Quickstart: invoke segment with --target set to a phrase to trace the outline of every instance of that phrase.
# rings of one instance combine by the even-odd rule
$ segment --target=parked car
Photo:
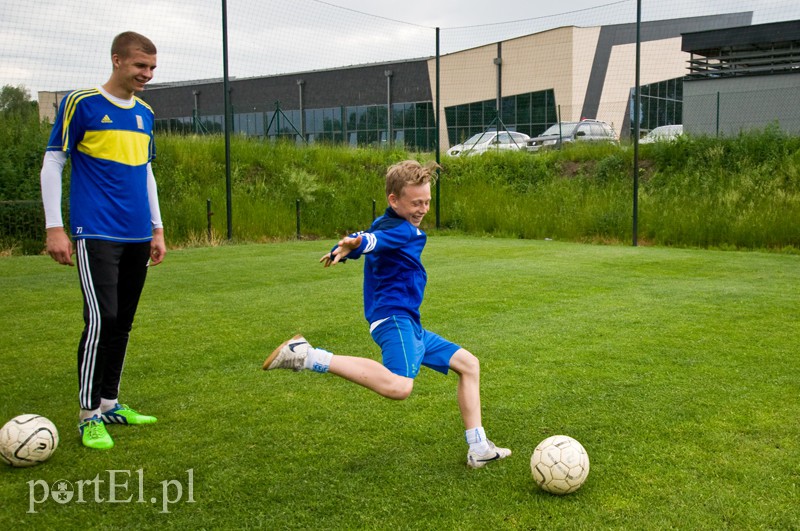
[[[646,144],[665,141],[673,141],[683,134],[683,126],[679,124],[677,125],[667,125],[654,128],[638,141],[641,144]]]
[[[521,150],[525,149],[529,136],[520,132],[498,131],[487,131],[474,135],[463,143],[451,147],[446,153],[451,156],[460,156],[481,154],[488,151],[499,150]]]
[[[538,136],[528,140],[526,148],[528,151],[535,152],[542,149],[557,148],[564,144],[580,141],[618,142],[616,133],[611,125],[605,122],[589,119],[576,122],[563,122],[553,125]]]

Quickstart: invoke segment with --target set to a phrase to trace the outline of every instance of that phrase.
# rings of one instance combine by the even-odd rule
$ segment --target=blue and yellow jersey
[[[152,237],[151,217],[147,189],[147,164],[156,156],[153,135],[154,115],[152,109],[136,96],[130,106],[122,106],[110,100],[97,88],[71,92],[61,103],[47,148],[48,151],[65,151],[72,160],[70,192],[70,224],[73,238],[103,239],[128,242],[149,241]]]
[[[365,318],[369,324],[394,315],[405,315],[420,323],[420,310],[427,281],[427,273],[421,261],[421,256],[427,240],[426,234],[409,222],[397,215],[392,208],[388,207],[383,215],[375,219],[369,230],[349,235],[354,237],[359,234],[362,236],[362,244],[347,255],[347,259],[359,259],[363,254],[365,258],[363,288]]]

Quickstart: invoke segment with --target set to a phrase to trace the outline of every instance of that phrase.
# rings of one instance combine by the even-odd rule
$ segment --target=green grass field
[[[166,262],[151,271],[134,328],[122,385],[122,401],[160,418],[152,427],[110,427],[117,446],[106,453],[81,448],[75,425],[77,409],[76,343],[82,326],[77,273],[42,256],[0,258],[0,362],[0,419],[34,411],[53,420],[62,432],[59,449],[47,464],[29,469],[0,468],[0,528],[139,529],[794,529],[800,528],[800,374],[797,356],[800,333],[800,255],[569,244],[556,242],[433,236],[423,257],[430,275],[422,323],[474,352],[482,361],[484,423],[491,438],[515,452],[509,459],[478,471],[465,468],[466,445],[455,399],[456,378],[423,369],[407,402],[392,402],[330,375],[261,371],[261,362],[273,347],[300,330],[314,344],[342,354],[379,357],[361,314],[361,264],[356,261],[325,270],[316,262],[332,241],[300,242],[187,249],[169,252]],[[591,458],[591,474],[581,490],[563,498],[539,491],[530,476],[529,457],[538,442],[552,434],[569,434],[583,443]],[[62,505],[48,495],[61,479],[69,482],[76,498]]]

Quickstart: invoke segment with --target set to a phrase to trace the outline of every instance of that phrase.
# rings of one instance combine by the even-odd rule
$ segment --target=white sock
[[[107,399],[101,398],[101,402],[100,411],[105,412],[109,411],[115,407],[117,403],[117,399]]]
[[[469,445],[471,451],[475,451],[480,453],[484,453],[489,449],[488,440],[486,437],[483,426],[465,430],[465,435],[466,441]]]
[[[91,410],[81,409],[79,415],[79,421],[83,421],[94,416],[99,416],[100,414],[100,409]]]
[[[333,354],[325,350],[317,348],[310,348],[307,355],[305,363],[305,368],[315,372],[324,373],[328,371]]]

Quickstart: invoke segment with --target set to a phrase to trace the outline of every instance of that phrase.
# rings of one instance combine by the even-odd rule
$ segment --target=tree
[[[36,102],[31,100],[29,91],[22,85],[15,87],[8,85],[4,85],[0,91],[0,113],[5,118],[15,116],[23,120],[29,119],[34,111],[38,111],[38,106]]]
[[[39,198],[39,183],[38,178],[44,150],[48,137],[49,127],[39,121],[37,102],[31,100],[28,90],[21,86],[15,87],[7,85],[0,89],[0,159],[0,201],[17,200],[33,200]]]

